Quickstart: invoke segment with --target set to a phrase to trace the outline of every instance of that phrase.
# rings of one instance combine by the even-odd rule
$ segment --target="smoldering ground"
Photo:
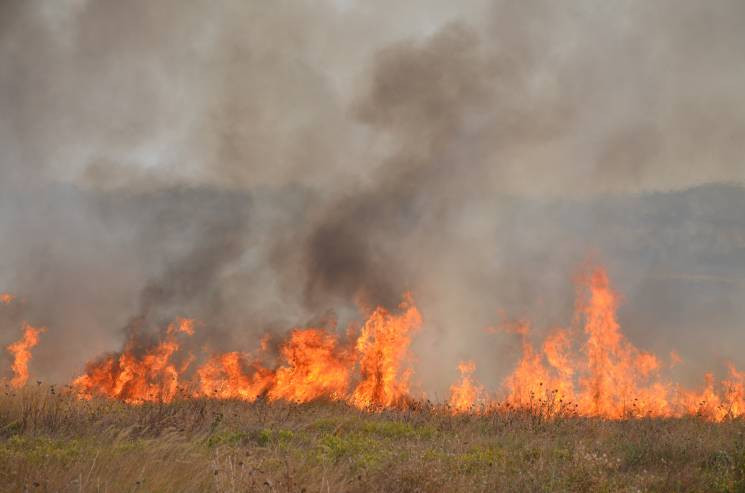
[[[571,321],[574,273],[589,256],[607,265],[624,299],[620,321],[635,344],[663,353],[674,348],[697,370],[740,357],[729,349],[742,344],[745,225],[742,218],[745,172],[739,145],[745,135],[742,2],[625,2],[607,6],[585,1],[561,6],[551,2],[377,3],[375,9],[356,2],[126,2],[73,0],[53,3],[9,1],[0,6],[0,96],[2,287],[24,300],[14,317],[50,327],[36,351],[32,369],[44,378],[67,379],[94,355],[118,348],[131,321],[153,327],[183,315],[203,322],[199,343],[224,348],[253,350],[259,334],[317,322],[332,310],[342,323],[357,316],[356,303],[395,305],[404,291],[412,291],[426,321],[416,340],[418,375],[424,388],[441,393],[453,378],[457,359],[474,358],[483,382],[496,385],[517,357],[511,337],[484,332],[504,314],[534,321],[538,331]],[[3,343],[16,337],[15,319],[3,324]]]

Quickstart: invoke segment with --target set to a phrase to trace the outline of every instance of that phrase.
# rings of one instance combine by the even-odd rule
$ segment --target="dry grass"
[[[109,401],[79,401],[67,393],[42,385],[16,392],[6,389],[0,400],[0,486],[7,491],[251,491],[282,492],[385,491],[745,491],[745,422],[739,420],[716,424],[693,417],[682,419],[631,419],[617,422],[571,417],[547,419],[539,412],[512,412],[504,410],[481,416],[450,416],[445,409],[422,404],[407,410],[363,413],[340,403],[322,402],[299,405],[200,400],[184,400],[168,404],[127,405]]]

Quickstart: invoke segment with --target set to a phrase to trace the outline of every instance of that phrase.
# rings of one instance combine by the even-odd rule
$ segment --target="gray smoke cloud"
[[[323,321],[330,310],[343,322],[357,317],[356,303],[394,307],[410,289],[426,319],[416,343],[421,386],[441,396],[454,376],[458,358],[476,359],[482,381],[496,386],[517,356],[512,338],[483,331],[499,322],[500,314],[533,320],[538,332],[570,322],[573,303],[572,277],[589,256],[606,265],[624,298],[620,319],[633,342],[663,354],[673,348],[690,359],[689,374],[739,358],[728,349],[742,344],[743,310],[737,300],[745,294],[745,225],[742,218],[745,172],[739,145],[745,136],[743,2],[576,2],[560,5],[550,1],[442,2],[378,2],[375,7],[352,1],[211,2],[68,0],[56,2],[10,1],[0,4],[0,289],[19,294],[23,306],[3,315],[2,343],[15,339],[20,318],[49,327],[32,361],[36,373],[51,379],[68,379],[92,356],[119,348],[129,326],[159,326],[176,316],[194,317],[204,323],[197,342],[217,348],[253,349],[259,334]]]

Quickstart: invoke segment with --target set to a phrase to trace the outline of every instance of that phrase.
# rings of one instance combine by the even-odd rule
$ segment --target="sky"
[[[254,348],[258,334],[318,323],[330,314],[342,321],[357,317],[359,303],[395,307],[404,291],[412,291],[426,323],[415,343],[421,354],[422,386],[441,392],[460,358],[475,359],[481,381],[498,382],[518,357],[514,338],[484,331],[505,316],[532,320],[537,333],[571,322],[576,273],[590,263],[605,266],[623,299],[619,314],[624,330],[636,345],[664,354],[674,348],[687,363],[679,369],[684,378],[731,361],[745,365],[739,350],[745,340],[745,165],[741,147],[745,136],[745,4],[739,1],[472,1],[219,1],[7,0],[0,7],[0,289],[25,300],[0,321],[1,344],[13,341],[21,318],[49,327],[32,368],[49,379],[69,379],[93,356],[119,348],[133,319],[156,327],[175,316],[194,316],[206,324],[202,342],[220,348]]]

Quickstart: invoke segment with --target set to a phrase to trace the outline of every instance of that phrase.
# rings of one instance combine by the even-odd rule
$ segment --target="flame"
[[[138,348],[142,343],[135,338],[127,342],[122,353],[110,355],[88,364],[84,373],[72,382],[81,398],[90,399],[96,394],[135,404],[150,401],[172,401],[180,387],[189,388],[191,396],[224,399],[239,399],[251,402],[265,394],[270,401],[306,402],[324,397],[336,400],[345,400],[359,407],[392,406],[403,402],[408,397],[411,369],[405,366],[411,335],[421,324],[421,317],[409,295],[400,306],[402,314],[393,314],[381,307],[374,310],[362,327],[354,344],[341,344],[337,335],[324,329],[295,329],[280,347],[279,353],[282,365],[274,369],[267,368],[259,360],[237,351],[210,355],[189,377],[187,373],[194,357],[191,353],[180,367],[173,360],[180,348],[176,335],[193,335],[195,323],[193,319],[180,319],[167,327],[162,342],[145,349]],[[269,339],[265,336],[260,343],[260,355],[269,352]],[[351,337],[354,331],[350,328],[346,336]],[[354,372],[359,366],[359,376]]]
[[[277,369],[274,385],[268,395],[270,400],[282,399],[295,402],[306,402],[324,396],[334,399],[343,399],[346,395],[354,362],[354,355],[348,350],[338,348],[336,337],[320,329],[293,330],[288,342],[281,347],[281,354],[289,365]]]
[[[335,331],[318,328],[294,328],[285,340],[272,347],[268,336],[261,339],[256,355],[239,351],[195,356],[191,351],[182,355],[180,340],[195,333],[194,319],[179,319],[165,329],[159,343],[143,346],[143,341],[133,337],[120,353],[109,355],[88,364],[84,373],[72,382],[82,399],[99,395],[134,404],[150,401],[171,401],[185,388],[184,396],[251,401],[261,398],[301,403],[323,398],[344,401],[363,410],[401,406],[413,400],[409,383],[412,376],[410,346],[412,337],[423,323],[420,313],[408,293],[395,313],[380,307],[373,309],[359,329],[351,323],[343,340]],[[553,329],[539,346],[532,343],[529,323],[514,324],[506,328],[521,338],[521,356],[512,372],[504,379],[501,400],[489,400],[483,387],[472,378],[477,365],[472,361],[462,361],[458,366],[460,380],[451,386],[447,407],[453,414],[485,412],[489,409],[501,409],[502,402],[512,409],[523,409],[553,417],[567,411],[577,415],[616,419],[639,416],[668,416],[699,415],[714,422],[745,415],[745,373],[730,365],[727,378],[717,383],[712,374],[706,374],[703,389],[687,390],[675,385],[663,376],[664,369],[655,355],[637,348],[623,335],[616,315],[619,299],[603,269],[596,268],[580,279],[573,327]],[[27,377],[28,348],[36,344],[38,329],[31,328],[23,340],[8,347],[15,353],[21,385]],[[683,360],[674,352],[670,353],[671,366]],[[277,361],[270,366],[264,361]],[[192,365],[199,358],[201,365]]]
[[[660,365],[655,355],[640,350],[627,341],[621,331],[616,316],[619,296],[611,289],[606,271],[596,268],[585,278],[580,286],[577,307],[577,318],[584,321],[583,331],[586,337],[579,356],[571,355],[572,343],[569,331],[560,329],[547,338],[541,351],[536,351],[527,338],[528,329],[522,331],[522,358],[513,372],[506,381],[508,392],[507,401],[516,406],[550,405],[573,402],[578,413],[582,415],[619,419],[628,415],[669,415],[671,386],[656,377]]]
[[[0,293],[0,304],[10,304],[15,298],[14,296],[8,293]]]
[[[238,399],[253,402],[270,388],[274,380],[273,372],[265,368],[258,363],[246,364],[242,355],[238,352],[231,352],[214,356],[197,370],[199,382],[199,395],[210,398],[229,399]]]
[[[166,331],[168,335],[173,335],[177,333],[182,333],[190,336],[194,336],[194,323],[195,323],[193,319],[182,318],[177,320],[177,322],[169,325]]]
[[[470,411],[474,411],[477,403],[483,393],[483,388],[474,382],[472,375],[476,368],[474,361],[461,361],[458,366],[461,377],[460,383],[450,386],[450,397],[448,403],[453,413],[456,414],[465,413]]]
[[[673,350],[671,351],[670,352],[670,366],[671,368],[676,366],[682,363],[683,361],[679,354],[675,351]]]
[[[414,305],[410,295],[406,295],[399,308],[404,312],[400,315],[393,315],[380,306],[375,310],[362,327],[356,346],[359,357],[361,380],[350,397],[349,402],[359,408],[378,406],[388,407],[401,404],[408,395],[409,389],[408,381],[411,375],[411,370],[402,366],[407,355],[412,333],[420,327],[422,321],[420,313]]]
[[[695,414],[714,420],[720,420],[745,414],[745,374],[730,365],[728,378],[722,381],[718,392],[713,375],[707,373],[705,389],[697,392],[678,388],[660,375],[661,364],[655,355],[638,349],[625,338],[616,317],[619,296],[611,289],[606,271],[598,267],[583,279],[578,292],[577,319],[583,321],[584,342],[572,341],[573,331],[558,329],[546,339],[540,351],[536,351],[528,339],[529,330],[526,325],[515,331],[522,336],[522,356],[515,369],[505,381],[507,393],[506,401],[517,408],[532,408],[537,405],[552,412],[572,404],[573,411],[580,415],[617,419],[633,416],[654,416],[659,417]],[[670,354],[671,365],[679,364],[682,360],[674,351]]]
[[[526,325],[522,325],[518,331],[522,340],[522,357],[512,374],[505,381],[505,386],[509,392],[505,401],[516,408],[531,407],[537,403],[544,403],[567,402],[574,399],[574,391],[572,380],[574,370],[567,354],[569,343],[568,332],[559,329],[545,341],[543,347],[543,353],[535,351],[528,338],[530,328]],[[545,359],[549,365],[543,364]]]
[[[729,378],[724,380],[722,384],[725,390],[724,406],[722,408],[723,413],[716,419],[722,419],[726,417],[737,417],[745,414],[745,372],[740,372],[731,364],[729,364]]]
[[[732,364],[728,365],[729,377],[721,382],[721,394],[716,391],[714,375],[708,372],[705,376],[705,387],[699,392],[682,390],[678,396],[686,414],[698,415],[714,421],[721,421],[728,418],[735,418],[745,414],[745,372],[738,371]]]
[[[606,271],[597,268],[587,280],[589,291],[589,300],[585,300],[580,308],[585,318],[584,330],[588,337],[585,348],[587,359],[587,372],[579,382],[583,389],[579,402],[582,412],[589,414],[612,418],[621,418],[632,410],[630,406],[637,407],[636,412],[659,415],[666,414],[668,403],[667,388],[661,384],[645,386],[644,380],[659,368],[659,363],[654,355],[640,351],[624,339],[616,318],[618,299],[616,294],[610,287]]]
[[[31,354],[30,349],[36,346],[39,341],[39,334],[46,330],[43,328],[35,328],[26,323],[23,327],[23,338],[7,346],[7,349],[13,356],[12,370],[14,375],[10,382],[12,388],[19,388],[24,386],[29,379],[28,364],[31,358]]]
[[[87,365],[85,373],[74,380],[72,384],[82,398],[89,399],[98,394],[132,403],[140,403],[148,401],[157,401],[170,402],[178,391],[180,374],[184,371],[183,367],[177,368],[171,360],[172,356],[178,351],[180,346],[174,337],[176,333],[192,333],[193,325],[190,320],[182,319],[178,323],[169,325],[166,331],[166,338],[155,346],[147,349],[142,356],[138,355],[137,340],[133,338],[128,341],[123,352],[119,355],[111,355]]]

